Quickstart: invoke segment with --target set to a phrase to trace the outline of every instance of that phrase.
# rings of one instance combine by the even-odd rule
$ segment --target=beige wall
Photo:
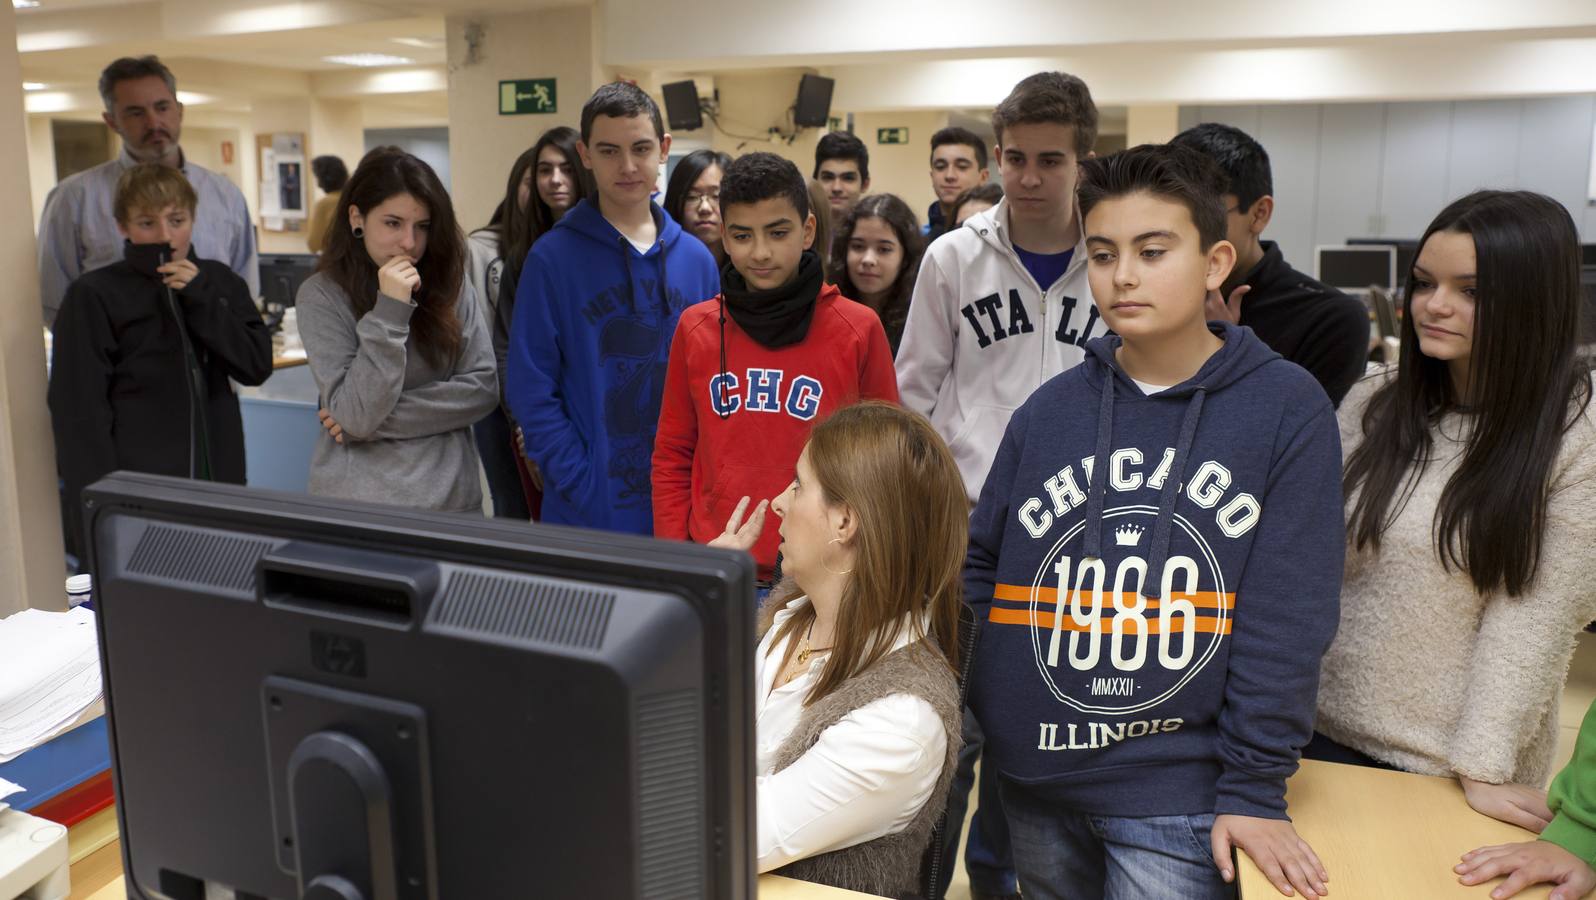
[[[508,172],[518,156],[533,145],[544,131],[557,125],[578,126],[581,107],[594,90],[597,73],[592,9],[580,7],[472,17],[451,16],[446,21],[449,86],[451,190],[457,216],[462,223],[485,222],[503,196]],[[500,115],[498,111],[498,81],[556,77],[556,114]],[[468,53],[467,29],[482,36],[475,55]]]
[[[32,115],[27,117],[27,128],[26,132],[32,215],[35,233],[49,192],[56,185],[55,170],[55,157],[51,118],[44,115]]]
[[[63,584],[64,562],[53,442],[45,399],[46,381],[33,224],[11,217],[0,251],[0,265],[9,273],[7,290],[0,293],[0,617],[29,606],[58,609],[65,607]],[[22,124],[25,116],[14,12],[8,7],[0,10],[0,121]],[[29,210],[34,192],[29,169],[17,164],[0,167],[0,207]],[[29,129],[0,129],[0,158],[16,161],[29,160]]]
[[[930,180],[930,140],[933,134],[948,124],[948,114],[935,112],[855,113],[855,133],[865,142],[870,155],[871,182],[870,193],[890,193],[898,195],[913,209],[920,224],[924,225],[928,208],[936,199]],[[878,128],[908,127],[909,143],[900,145],[877,144]]]

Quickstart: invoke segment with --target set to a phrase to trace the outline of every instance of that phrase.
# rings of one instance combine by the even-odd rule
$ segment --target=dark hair
[[[536,167],[544,149],[550,147],[557,149],[572,169],[573,205],[594,193],[590,173],[582,164],[577,148],[578,132],[566,126],[557,126],[544,132],[533,146],[518,157],[510,172],[505,196],[487,227],[499,233],[501,244],[501,256],[505,261],[503,284],[516,285],[527,255],[535,242],[554,227],[557,219],[553,211],[541,197],[536,187]],[[533,186],[526,210],[522,212],[516,208],[521,180],[529,169],[533,172]]]
[[[729,154],[711,149],[701,149],[689,153],[677,162],[669,180],[663,203],[664,210],[684,228],[688,227],[684,208],[685,198],[702,175],[711,167],[719,167],[724,175],[733,160]]]
[[[950,125],[938,131],[931,137],[931,149],[933,156],[937,148],[946,145],[961,145],[971,147],[974,152],[977,169],[984,169],[988,168],[988,154],[985,142],[980,136],[965,128]]]
[[[794,163],[778,155],[767,152],[753,152],[738,158],[725,168],[721,184],[720,203],[723,219],[728,208],[734,205],[757,203],[769,199],[782,198],[788,200],[797,211],[801,222],[808,216],[810,195],[806,181]]]
[[[1073,127],[1076,155],[1083,158],[1090,152],[1095,144],[1098,126],[1098,112],[1087,85],[1079,77],[1059,72],[1040,72],[1021,80],[1004,100],[993,110],[992,123],[998,144],[1002,145],[1004,129],[1019,124],[1057,124]]]
[[[312,173],[322,191],[329,194],[342,190],[349,178],[349,173],[345,164],[339,157],[330,155],[322,155],[314,158],[311,162]]]
[[[157,76],[162,79],[175,99],[177,93],[175,76],[154,54],[140,57],[121,57],[109,64],[101,73],[98,84],[98,88],[107,113],[114,113],[114,88],[119,82]]]
[[[1474,412],[1459,465],[1445,486],[1432,523],[1436,549],[1444,568],[1461,567],[1481,594],[1503,587],[1510,596],[1520,596],[1532,586],[1544,546],[1549,485],[1565,432],[1590,403],[1590,374],[1575,357],[1581,296],[1579,238],[1569,211],[1550,197],[1523,191],[1478,191],[1453,202],[1438,215],[1420,239],[1419,250],[1437,232],[1467,233],[1474,240],[1477,278],[1468,399],[1456,397],[1446,362],[1422,355],[1411,310],[1416,279],[1408,279],[1397,376],[1371,396],[1361,420],[1363,441],[1345,462],[1344,496],[1359,495],[1348,516],[1348,535],[1356,548],[1379,547],[1383,531],[1405,506],[1432,455],[1430,429],[1445,412],[1466,407]]]
[[[1218,123],[1203,123],[1174,136],[1170,143],[1189,147],[1206,155],[1216,163],[1225,177],[1225,187],[1221,192],[1235,195],[1242,210],[1250,209],[1257,200],[1273,193],[1271,167],[1268,153],[1256,140],[1238,128]]]
[[[859,222],[867,218],[877,218],[886,222],[893,231],[902,247],[903,263],[880,308],[874,308],[895,348],[904,326],[925,245],[915,212],[900,198],[892,194],[875,194],[863,197],[843,220],[833,240],[831,269],[837,286],[845,297],[870,305],[853,283],[847,265],[847,249]]]
[[[861,181],[869,181],[869,154],[864,142],[854,135],[846,132],[829,132],[821,137],[816,146],[813,176],[818,178],[821,164],[826,161],[836,159],[856,161]]]
[[[1145,193],[1180,203],[1189,211],[1204,250],[1226,237],[1225,211],[1220,196],[1223,177],[1216,164],[1206,156],[1188,147],[1171,144],[1160,145],[1144,144],[1105,157],[1082,159],[1078,191],[1082,220],[1099,202],[1138,193]]]
[[[416,267],[422,274],[422,293],[414,299],[417,305],[411,321],[411,336],[415,346],[434,366],[443,366],[458,356],[463,334],[455,310],[464,273],[465,245],[449,196],[429,164],[395,146],[384,146],[370,151],[360,162],[342,193],[341,217],[328,228],[325,247],[318,266],[346,294],[357,320],[374,307],[379,290],[377,266],[347,225],[347,211],[352,205],[364,215],[391,197],[408,193],[427,207],[431,222],[426,248]]]
[[[960,194],[951,205],[950,212],[946,225],[947,229],[952,229],[958,220],[960,209],[967,203],[973,201],[983,201],[995,207],[1002,199],[1004,195],[1002,185],[994,181],[989,181],[970,188]]]
[[[657,139],[663,140],[665,132],[659,107],[647,93],[637,86],[628,82],[619,81],[601,85],[583,106],[580,118],[580,137],[583,142],[590,141],[593,121],[599,116],[618,118],[629,118],[647,115],[652,122]]]

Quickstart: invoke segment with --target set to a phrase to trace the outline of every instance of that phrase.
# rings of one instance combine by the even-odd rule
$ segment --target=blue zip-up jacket
[[[1248,328],[1209,323],[1225,344],[1187,382],[1147,397],[1115,363],[1116,334],[1089,342],[1085,362],[1045,383],[1013,415],[973,516],[964,587],[982,625],[970,683],[970,702],[985,732],[987,760],[1013,785],[1070,811],[1130,817],[1216,813],[1285,819],[1285,785],[1313,731],[1320,662],[1337,629],[1344,546],[1339,435],[1332,405],[1313,377],[1267,348]]]
[[[700,240],[686,233],[655,204],[652,209],[659,237],[647,253],[641,253],[601,215],[594,202],[585,199],[566,213],[530,250],[517,286],[506,373],[506,403],[546,481],[541,519],[546,522],[644,534],[652,533],[651,461],[671,338],[683,308],[719,294],[719,278],[713,256]]]

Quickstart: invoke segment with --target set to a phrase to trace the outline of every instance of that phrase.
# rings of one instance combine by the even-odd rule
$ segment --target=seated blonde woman
[[[943,806],[960,741],[956,635],[968,507],[959,471],[943,441],[922,417],[889,404],[867,403],[842,409],[814,429],[787,490],[767,505],[781,520],[784,579],[763,606],[755,668],[759,870],[889,897],[917,891],[920,862]],[[762,501],[745,524],[746,497],[714,546],[750,548],[764,525],[767,503]]]

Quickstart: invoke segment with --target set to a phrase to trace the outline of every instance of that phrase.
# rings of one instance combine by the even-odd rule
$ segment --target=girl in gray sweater
[[[1422,238],[1409,283],[1398,368],[1357,383],[1339,409],[1349,542],[1337,639],[1323,660],[1316,740],[1304,754],[1337,761],[1373,761],[1413,772],[1457,778],[1472,808],[1538,833],[1551,818],[1543,790],[1556,744],[1560,692],[1580,628],[1596,618],[1592,548],[1596,543],[1596,426],[1590,413],[1591,375],[1574,356],[1579,304],[1579,243],[1570,214],[1551,198],[1526,192],[1482,191],[1460,199],[1443,211]]]
[[[296,299],[298,321],[309,364],[320,393],[323,433],[313,452],[309,485],[310,493],[444,511],[481,511],[479,462],[470,427],[497,405],[498,391],[493,352],[484,322],[464,272],[466,250],[447,193],[429,165],[395,147],[374,149],[364,158],[342,193],[347,208],[329,229],[319,272],[303,284]]]

